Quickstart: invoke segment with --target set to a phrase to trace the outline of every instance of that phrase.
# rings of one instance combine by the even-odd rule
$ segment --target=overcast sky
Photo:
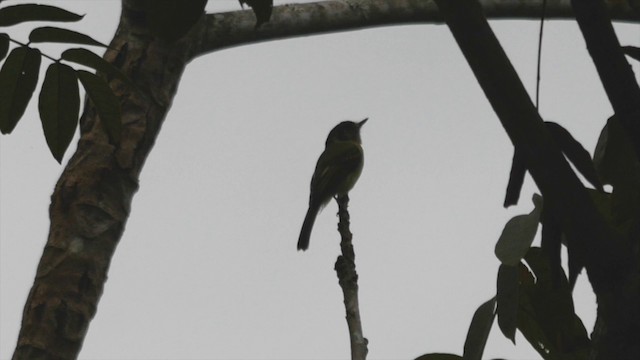
[[[492,250],[505,222],[514,215],[531,211],[534,187],[528,177],[519,206],[505,211],[502,205],[513,149],[445,24],[388,27],[262,43],[214,52],[189,64],[156,145],[143,170],[127,227],[111,264],[108,281],[79,358],[85,359],[348,359],[349,344],[341,293],[333,267],[339,248],[335,203],[329,204],[317,219],[308,252],[296,252],[297,237],[306,211],[310,178],[329,130],[341,120],[370,118],[362,132],[365,161],[363,174],[351,194],[350,211],[360,289],[361,316],[371,359],[411,359],[428,352],[461,353],[469,323],[476,308],[494,295],[498,262]],[[11,136],[0,136],[0,359],[9,359],[15,346],[22,311],[48,232],[48,208],[51,192],[63,167],[57,164],[46,148],[34,100]],[[612,112],[574,21],[546,23],[542,67],[541,116],[565,127],[592,153],[601,129]],[[500,21],[491,23],[530,93],[534,94],[538,22]],[[80,23],[64,26],[84,32],[103,42],[110,42],[118,21],[121,2],[114,0],[92,1],[66,0],[48,2],[87,15]],[[530,359],[539,357],[519,333],[514,347],[494,326],[484,358]],[[576,307],[590,333],[595,316],[594,299],[585,276],[580,276],[575,294]],[[616,26],[622,44],[640,45],[638,25]],[[238,10],[237,0],[209,1],[208,11]],[[9,29],[21,41],[34,24]],[[54,55],[65,47],[46,47]],[[75,150],[75,140],[64,161]]]

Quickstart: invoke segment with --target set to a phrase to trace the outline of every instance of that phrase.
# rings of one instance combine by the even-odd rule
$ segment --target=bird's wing
[[[334,142],[327,147],[318,160],[311,184],[312,191],[310,201],[325,204],[336,194],[349,191],[357,179],[361,171],[363,163],[363,152],[362,147],[358,143],[351,141],[345,141],[343,142]]]

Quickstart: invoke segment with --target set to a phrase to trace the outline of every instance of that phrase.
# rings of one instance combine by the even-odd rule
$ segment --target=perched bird
[[[361,145],[360,128],[367,122],[368,117],[359,122],[344,121],[333,128],[327,138],[324,151],[319,158],[311,181],[309,207],[304,220],[297,245],[297,250],[305,250],[309,247],[310,236],[317,214],[334,196],[343,195],[352,189],[361,174],[364,162],[363,150]]]

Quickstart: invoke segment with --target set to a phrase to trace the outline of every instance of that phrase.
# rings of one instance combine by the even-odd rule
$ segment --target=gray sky
[[[350,353],[342,297],[333,267],[339,248],[335,203],[329,204],[317,219],[308,252],[296,252],[297,237],[307,206],[310,177],[329,130],[341,120],[370,118],[362,133],[365,161],[364,171],[351,196],[350,211],[359,276],[361,313],[371,359],[410,359],[427,352],[461,353],[472,312],[495,293],[495,279],[499,263],[492,251],[505,222],[514,215],[531,211],[534,187],[528,178],[518,208],[505,210],[502,205],[513,148],[445,25],[410,25],[308,37],[250,45],[213,53],[189,64],[155,147],[145,166],[127,227],[113,260],[105,290],[81,353],[81,359],[346,359]],[[22,309],[47,237],[49,196],[62,169],[47,151],[34,101],[12,135],[0,137],[0,359],[9,359],[15,345]],[[611,110],[575,23],[554,21],[546,24],[542,70],[541,115],[563,125],[591,152]],[[491,24],[530,92],[534,94],[538,22],[502,21]],[[106,43],[111,39],[119,18],[120,1],[50,1],[87,16],[78,24],[68,25]],[[485,358],[531,359],[539,357],[519,333],[515,348],[494,325]],[[580,277],[575,293],[576,307],[590,333],[594,319],[595,303],[585,276]],[[640,45],[637,25],[616,26],[623,44]],[[210,1],[209,11],[238,10],[237,1]],[[47,47],[54,54],[65,48]]]

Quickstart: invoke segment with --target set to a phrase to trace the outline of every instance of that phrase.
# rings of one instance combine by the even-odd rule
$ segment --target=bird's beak
[[[368,120],[368,118],[365,118],[365,119],[361,121],[358,123],[358,127],[361,128]]]

